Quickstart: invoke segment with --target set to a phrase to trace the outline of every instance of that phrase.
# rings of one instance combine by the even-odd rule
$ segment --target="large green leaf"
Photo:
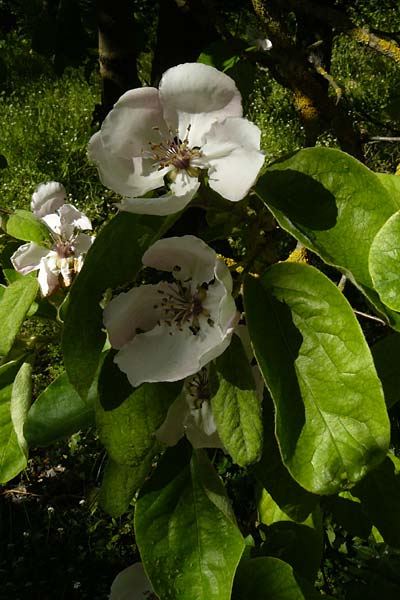
[[[167,451],[151,479],[143,488],[135,508],[135,533],[141,556],[155,591],[159,597],[174,600],[230,600],[234,574],[245,544],[240,532],[233,519],[223,486],[202,450],[191,455],[189,444],[183,440],[179,445]]]
[[[270,268],[260,280],[248,277],[245,283],[245,305],[249,330],[257,359],[276,408],[276,433],[283,461],[291,474],[305,489],[318,494],[329,494],[351,487],[384,458],[389,444],[390,430],[381,384],[377,376],[370,352],[358,323],[347,300],[330,280],[316,269],[305,264],[291,263],[279,263]]]
[[[292,521],[278,506],[266,490],[262,490],[258,502],[258,512],[260,522],[267,526],[265,533],[265,540],[261,548],[262,554],[266,556],[275,556],[290,564],[296,572],[313,583],[317,575],[322,558],[323,548],[323,534],[321,512],[318,505],[314,510],[302,523]]]
[[[362,504],[363,509],[381,534],[387,544],[399,549],[400,547],[400,522],[399,517],[400,495],[400,460],[396,457],[390,454],[376,469],[372,471],[356,486],[351,491],[352,495],[360,499]]]
[[[368,263],[369,250],[376,234],[390,216],[398,210],[398,198],[392,192],[393,186],[383,183],[382,177],[372,172],[354,158],[339,150],[326,148],[302,149],[287,159],[276,162],[260,177],[255,189],[256,193],[267,205],[281,226],[318,255],[327,263],[338,268],[361,289],[378,311],[386,316],[393,328],[400,329],[400,316],[383,305],[374,291]]]
[[[375,236],[370,249],[369,259],[370,271],[375,290],[377,291],[382,302],[391,309],[396,311],[400,311],[400,249],[399,245],[400,227],[400,210],[388,219]]]
[[[83,268],[72,285],[66,315],[62,346],[66,370],[70,380],[82,397],[86,396],[96,373],[101,353],[106,337],[103,330],[101,301],[106,290],[133,281],[142,265],[141,258],[146,249],[162,235],[171,223],[171,219],[130,214],[125,212],[119,214],[104,227],[87,254]]]
[[[30,447],[46,446],[57,440],[70,435],[80,430],[88,427],[94,423],[94,399],[96,395],[96,386],[92,386],[87,401],[83,400],[69,381],[66,373],[62,373],[40,394],[29,410],[24,429],[25,436]]]
[[[233,336],[230,346],[216,362],[217,390],[211,400],[212,408],[220,438],[234,461],[242,467],[259,460],[261,456],[263,439],[263,432],[261,410],[262,402],[255,390],[255,383],[247,357],[238,336]]]
[[[36,278],[26,276],[14,282],[6,288],[0,300],[0,355],[6,356],[10,350],[26,316],[36,296],[38,289],[38,282]]]
[[[320,598],[319,594],[308,581],[294,574],[292,567],[288,564],[277,558],[273,557],[259,557],[241,562],[236,575],[233,589],[232,600],[316,600]]]
[[[386,336],[374,344],[371,349],[372,354],[377,372],[382,384],[386,403],[388,408],[392,407],[400,398],[400,333],[394,333],[391,335]]]
[[[31,241],[41,246],[50,246],[52,243],[51,233],[48,227],[30,211],[22,210],[18,209],[11,215],[7,218],[6,227],[7,233],[13,237],[25,241]]]
[[[25,362],[21,360],[11,361],[0,367],[0,483],[5,483],[14,477],[27,466],[28,448],[23,433],[23,426],[31,399],[31,393],[32,389],[31,380],[32,368],[30,362]]]

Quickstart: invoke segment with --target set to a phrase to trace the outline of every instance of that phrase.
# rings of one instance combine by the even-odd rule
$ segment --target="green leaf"
[[[48,227],[30,211],[22,210],[18,209],[8,217],[6,224],[6,230],[9,235],[20,240],[29,241],[34,242],[40,246],[49,247],[52,243],[52,238],[51,233]]]
[[[320,499],[319,496],[312,494],[299,485],[291,476],[286,468],[283,464],[274,432],[274,411],[272,399],[264,392],[263,414],[264,430],[264,442],[263,453],[260,462],[254,466],[254,470],[257,478],[269,493],[281,511],[287,515],[291,520],[298,522],[304,522],[310,513],[314,510]]]
[[[234,462],[241,466],[245,466],[259,460],[262,452],[263,434],[261,411],[261,399],[257,396],[253,377],[249,363],[239,337],[235,335],[232,339],[230,346],[216,361],[216,375],[218,382],[218,389],[211,399],[211,404],[219,435],[225,447],[231,456]]]
[[[184,439],[179,445],[168,450],[163,457],[151,479],[143,488],[135,508],[135,527],[136,539],[144,565],[157,595],[172,600],[230,600],[234,574],[245,545],[239,530],[232,519],[224,489],[221,482],[202,451],[194,453],[191,460],[191,449]]]
[[[23,433],[23,426],[31,399],[31,380],[32,368],[30,362],[25,362],[21,360],[11,361],[0,367],[0,483],[5,483],[14,477],[27,466],[28,448]]]
[[[274,557],[259,557],[241,562],[235,579],[233,591],[232,600],[315,600],[320,599],[320,595],[309,582],[296,575],[290,565]]]
[[[103,330],[101,301],[106,290],[134,281],[142,265],[141,259],[144,251],[167,230],[171,223],[171,219],[130,214],[125,212],[117,215],[102,229],[88,253],[83,267],[71,288],[66,316],[62,346],[65,366],[69,379],[81,396],[85,397],[95,376],[106,337]]]
[[[245,305],[249,331],[257,359],[276,408],[276,433],[283,461],[294,479],[307,490],[320,494],[330,494],[351,487],[384,458],[389,444],[390,428],[381,385],[376,373],[370,352],[358,323],[347,300],[329,279],[313,267],[297,263],[279,263],[270,268],[260,280],[248,277],[245,283]]]
[[[99,437],[106,448],[111,459],[118,464],[122,464],[137,468],[150,457],[154,457],[160,450],[161,446],[153,435],[165,419],[169,407],[181,391],[182,382],[166,383],[146,383],[136,388],[131,387],[125,376],[113,362],[114,353],[110,352],[104,362],[99,380],[99,398],[96,403],[96,420]]]
[[[274,556],[283,560],[291,565],[296,572],[313,583],[317,575],[322,558],[323,550],[323,534],[321,512],[318,505],[303,523],[293,522],[279,507],[267,491],[262,489],[258,504],[259,521],[268,526],[265,533],[265,541],[262,545],[261,551],[264,556]]]
[[[383,303],[393,310],[400,311],[400,251],[399,247],[400,223],[400,211],[390,217],[377,233],[371,245],[369,257],[370,272],[373,281],[374,287]]]
[[[83,401],[69,381],[65,371],[55,379],[38,397],[29,410],[24,428],[25,436],[30,447],[46,446],[57,440],[71,435],[79,430],[87,428],[94,423],[94,399],[96,395],[96,386],[92,386],[87,402]]]
[[[384,394],[387,407],[390,408],[400,399],[400,370],[399,366],[400,346],[400,333],[394,333],[383,338],[374,344],[371,349],[372,354],[378,375],[383,387]]]
[[[362,504],[363,509],[384,538],[386,543],[398,549],[400,548],[400,524],[399,517],[400,495],[400,460],[396,457],[390,454],[377,468],[372,471],[355,487],[351,491],[352,495],[360,499]]]
[[[30,277],[24,277],[16,281],[7,287],[0,301],[0,355],[7,355],[10,350],[28,312],[36,296],[38,289],[38,282],[36,278]]]
[[[400,329],[400,315],[383,306],[373,288],[373,284],[369,271],[368,255],[373,239],[388,218],[398,210],[398,200],[381,178],[352,157],[336,149],[322,148],[302,149],[287,159],[274,163],[260,178],[255,188],[257,195],[263,200],[274,215],[280,226],[321,257],[325,262],[338,268],[359,287],[378,311],[387,318],[394,328]]]
[[[108,459],[104,472],[99,497],[99,503],[106,512],[113,517],[118,517],[128,510],[131,501],[136,491],[140,488],[151,469],[152,462],[151,457],[144,459],[142,464],[136,467],[132,467],[128,465],[115,463],[113,460]]]
[[[400,209],[400,176],[396,175],[384,173],[375,173],[381,183],[386,189],[389,193],[392,199],[397,204],[397,208]]]

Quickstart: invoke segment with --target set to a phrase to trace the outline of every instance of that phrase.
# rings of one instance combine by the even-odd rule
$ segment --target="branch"
[[[275,63],[275,67],[279,72],[287,87],[291,88],[294,94],[294,102],[306,129],[307,145],[314,145],[317,136],[327,124],[333,129],[339,141],[341,148],[361,160],[364,159],[359,132],[355,130],[352,120],[343,106],[330,98],[325,85],[326,76],[316,75],[314,68],[305,58],[296,46],[293,38],[289,36],[284,26],[280,29],[281,24],[278,18],[269,11],[270,4],[268,1],[268,10],[266,0],[252,0],[255,11],[265,29],[267,37],[272,41],[272,49],[265,58],[260,60],[268,65],[272,59]]]

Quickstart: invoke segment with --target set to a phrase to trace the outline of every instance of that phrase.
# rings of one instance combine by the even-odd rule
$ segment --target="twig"
[[[387,324],[385,321],[377,317],[363,312],[355,309],[353,309],[353,311],[355,314],[369,319],[378,322],[383,325],[386,326]]]
[[[400,142],[400,137],[393,137],[387,136],[389,137],[381,136],[374,136],[370,137],[367,143],[382,142]]]

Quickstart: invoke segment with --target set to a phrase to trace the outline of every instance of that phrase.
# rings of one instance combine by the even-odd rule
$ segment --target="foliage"
[[[400,299],[398,238],[400,186],[394,172],[400,159],[399,146],[379,146],[373,138],[399,135],[395,106],[400,82],[397,61],[382,51],[382,40],[395,40],[400,18],[396,5],[377,16],[371,3],[360,0],[350,8],[341,1],[327,3],[341,26],[334,29],[330,61],[315,62],[313,41],[303,46],[302,14],[290,3],[268,2],[206,4],[214,10],[219,38],[198,51],[199,61],[217,67],[234,79],[242,94],[247,115],[261,127],[266,166],[248,196],[239,203],[229,203],[207,187],[207,177],[200,177],[201,189],[184,213],[167,218],[114,212],[109,205],[118,195],[102,187],[86,156],[99,79],[69,65],[82,59],[64,52],[62,39],[55,53],[34,43],[36,23],[22,18],[24,2],[18,2],[18,33],[12,31],[4,43],[6,83],[0,99],[2,136],[0,180],[2,185],[0,320],[0,481],[4,483],[3,540],[14,538],[0,567],[8,595],[14,593],[17,584],[7,579],[6,571],[14,568],[26,587],[47,598],[48,588],[63,580],[62,593],[70,598],[104,598],[116,573],[140,556],[158,598],[184,600],[344,597],[349,600],[398,597],[400,536],[398,513],[400,465],[398,431]],[[242,331],[209,367],[207,395],[224,450],[192,448],[187,438],[167,449],[156,436],[171,407],[186,389],[184,382],[149,381],[134,389],[115,363],[103,324],[103,310],[109,299],[144,283],[158,285],[158,276],[142,269],[142,255],[160,238],[187,234],[188,229],[218,251],[230,270]],[[76,204],[93,219],[97,237],[73,283],[48,298],[39,295],[36,277],[15,274],[9,260],[20,241],[46,241],[47,228],[25,209],[38,183],[61,179]],[[136,2],[135,15],[151,32],[152,43],[138,42],[138,66],[141,80],[151,82],[151,60],[157,62],[160,23],[146,22],[146,2]],[[271,53],[251,45],[246,25],[258,26],[262,37],[272,36]],[[90,2],[77,2],[75,16],[90,39]],[[35,570],[42,573],[50,560],[56,565],[45,581],[26,562],[28,541],[38,554]],[[10,91],[10,65],[31,82]],[[72,561],[72,545],[81,568],[65,576],[64,562]],[[345,112],[356,128],[345,132],[337,119]],[[350,32],[368,25],[363,45]],[[61,3],[54,2],[59,25],[65,26]],[[311,87],[297,90],[299,72]],[[18,515],[14,528],[8,506]],[[179,8],[196,12],[189,1]],[[53,56],[48,64],[38,52]],[[53,549],[62,540],[62,554]]]

